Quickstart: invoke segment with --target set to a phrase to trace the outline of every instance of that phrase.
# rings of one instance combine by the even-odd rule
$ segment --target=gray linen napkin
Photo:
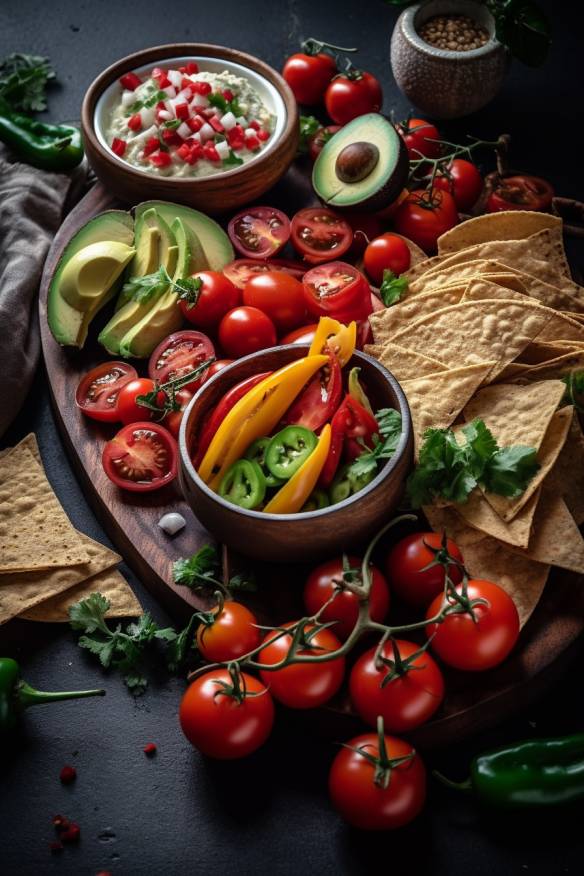
[[[87,174],[84,165],[80,166],[71,176],[43,171],[18,163],[10,163],[0,151],[0,393],[2,400],[0,407],[0,438],[18,412],[28,392],[39,360],[40,350],[37,303],[37,294],[43,266],[51,241],[60,225],[65,212],[82,190]]]

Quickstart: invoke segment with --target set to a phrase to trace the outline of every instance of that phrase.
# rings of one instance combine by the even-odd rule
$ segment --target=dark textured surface
[[[25,624],[10,624],[0,633],[1,650],[18,656],[30,681],[44,688],[107,686],[108,698],[30,710],[21,738],[2,747],[0,788],[1,874],[94,874],[103,869],[120,874],[221,874],[236,870],[242,874],[351,874],[394,870],[438,876],[536,874],[543,876],[581,872],[582,836],[578,817],[487,820],[471,802],[432,786],[428,809],[418,823],[399,835],[367,838],[342,826],[326,800],[326,772],[335,748],[282,721],[266,748],[243,764],[227,765],[205,762],[184,742],[175,717],[183,682],[161,678],[142,699],[133,701],[116,675],[105,679],[95,663],[83,656],[66,628],[37,626],[34,640]],[[385,109],[408,110],[390,78],[388,50],[391,25],[396,13],[377,0],[357,4],[339,0],[333,5],[300,0],[279,3],[225,2],[221,5],[183,2],[62,2],[51,4],[24,1],[0,5],[0,56],[16,49],[52,55],[63,84],[50,95],[53,117],[77,117],[82,94],[92,78],[106,65],[129,51],[158,43],[188,39],[228,44],[257,54],[277,66],[301,36],[314,35],[361,46],[364,65],[380,76],[386,95]],[[581,161],[584,134],[570,131],[575,108],[581,105],[581,67],[578,62],[583,22],[561,10],[573,4],[547,3],[556,25],[556,41],[548,66],[532,72],[515,63],[499,98],[477,116],[449,127],[452,136],[468,131],[491,139],[503,129],[513,135],[515,165],[550,178],[560,194],[584,197]],[[581,681],[584,661],[578,660],[551,694],[515,721],[433,759],[430,765],[462,778],[470,757],[480,749],[525,735],[569,732],[584,727]],[[49,477],[76,527],[106,543],[69,467],[56,432],[41,371],[24,413],[1,444],[12,444],[33,428],[38,436]],[[52,836],[51,818],[57,811],[80,822],[82,842],[54,859],[47,849]],[[65,762],[77,765],[78,779],[72,787],[62,788],[57,775]],[[165,615],[136,580],[129,576],[145,606],[162,622]],[[149,761],[141,750],[148,740],[158,743],[158,755]],[[577,268],[583,252],[572,248],[573,263]]]

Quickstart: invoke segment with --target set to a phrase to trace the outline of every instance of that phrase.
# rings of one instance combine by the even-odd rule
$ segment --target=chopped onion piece
[[[160,528],[169,535],[173,535],[175,534],[186,526],[186,520],[182,515],[176,512],[170,512],[163,515],[158,522]]]
[[[176,89],[172,85],[161,89],[168,97],[168,98],[172,98],[176,97]]]
[[[230,149],[229,145],[226,141],[216,142],[215,147],[217,152],[222,160],[228,158],[230,153]]]
[[[211,125],[206,122],[201,128],[199,132],[202,141],[208,140],[214,138],[215,132]]]
[[[179,89],[181,85],[182,81],[182,75],[179,71],[175,70],[169,70],[167,74],[168,78],[175,89]]]
[[[126,90],[122,93],[121,102],[123,108],[127,108],[133,104],[136,100],[135,92]]]
[[[185,140],[190,138],[192,134],[191,130],[187,124],[184,121],[177,129],[177,133],[181,138]]]
[[[237,121],[234,115],[231,111],[227,111],[222,117],[221,121],[225,130],[230,130],[236,126]]]

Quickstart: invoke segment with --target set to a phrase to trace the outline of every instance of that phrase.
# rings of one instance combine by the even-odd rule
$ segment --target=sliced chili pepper
[[[303,512],[309,512],[322,509],[330,506],[330,501],[328,495],[323,489],[315,489],[301,510]]]
[[[374,471],[366,475],[355,477],[352,473],[350,463],[342,468],[333,481],[330,491],[331,504],[335,504],[341,502],[360,491],[376,476]]]
[[[318,440],[313,431],[301,426],[287,426],[271,439],[265,453],[265,463],[270,472],[277,478],[284,480],[290,479],[298,470],[308,458],[317,446]]]
[[[347,394],[343,403],[349,411],[349,419],[345,428],[344,454],[350,460],[354,460],[363,453],[364,447],[374,448],[373,435],[379,435],[379,427],[375,417],[366,410],[352,395]]]
[[[219,496],[240,507],[250,510],[261,504],[265,496],[266,486],[266,480],[259,465],[255,462],[245,459],[240,459],[231,466],[223,477],[219,486]]]
[[[345,435],[351,416],[344,402],[338,409],[331,422],[331,439],[330,446],[326,461],[321,473],[319,480],[319,486],[324,489],[328,489],[334,478],[341,460]]]
[[[313,431],[318,430],[321,426],[332,418],[340,403],[342,392],[342,378],[341,367],[337,358],[333,353],[327,351],[328,363],[320,369],[307,385],[301,394],[295,401],[284,416],[283,422],[288,424],[302,426]]]
[[[262,470],[266,479],[266,483],[268,487],[276,487],[282,485],[284,480],[275,476],[266,466],[265,457],[266,450],[271,441],[271,437],[262,437],[252,443],[245,454],[245,458],[256,462]]]
[[[360,367],[355,367],[350,370],[348,381],[348,393],[369,413],[373,416],[373,409],[359,379]]]
[[[296,472],[278,491],[270,500],[263,509],[265,513],[284,514],[292,514],[300,511],[315,487],[329,451],[331,430],[330,424],[326,424],[319,437],[317,446]]]

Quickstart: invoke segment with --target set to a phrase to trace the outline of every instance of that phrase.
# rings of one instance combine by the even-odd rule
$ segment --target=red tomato
[[[437,128],[432,124],[422,119],[413,118],[403,122],[396,126],[399,132],[402,136],[406,144],[410,161],[418,160],[424,156],[429,158],[438,157],[441,153],[441,144],[433,141],[440,140],[440,134]]]
[[[316,333],[319,324],[311,324],[296,329],[282,337],[279,342],[282,345],[297,343],[298,344],[306,344],[311,345]]]
[[[239,289],[222,273],[208,270],[199,272],[193,276],[201,282],[199,290],[191,297],[181,298],[179,303],[182,314],[188,321],[205,330],[214,330],[227,312],[240,304],[241,296]]]
[[[345,657],[339,657],[316,664],[293,664],[281,669],[272,671],[260,670],[260,676],[275,698],[286,706],[299,709],[314,708],[326,702],[337,692],[343,681],[345,665]],[[288,634],[278,636],[278,632],[269,632],[264,640],[264,645],[257,659],[263,664],[272,665],[280,662],[287,654],[292,643],[292,636]],[[310,639],[309,646],[299,649],[298,654],[333,652],[340,648],[340,641],[328,628],[317,632]],[[305,632],[309,634],[313,627],[308,625]],[[293,625],[289,623],[281,625],[286,628]]]
[[[189,330],[172,333],[158,345],[150,357],[148,369],[150,378],[161,384],[177,378],[188,373],[206,361],[214,357],[215,351],[212,343],[206,335],[200,332]],[[194,393],[201,385],[205,376],[204,372],[200,377],[188,384],[187,388]]]
[[[431,549],[438,550],[442,545],[442,535],[432,532],[420,532],[405,537],[395,544],[389,553],[386,563],[386,573],[392,589],[406,604],[419,608],[426,607],[433,598],[443,593],[445,582],[443,566],[438,565],[425,569],[436,557]],[[454,542],[448,538],[447,543],[448,554],[459,562],[463,562],[462,554]],[[449,576],[456,585],[462,580],[462,574],[458,567],[451,565],[449,569]]]
[[[396,231],[414,242],[428,253],[435,251],[438,238],[458,223],[459,219],[454,199],[448,192],[433,188],[432,193],[424,190],[414,190],[399,207],[394,215],[393,220]]]
[[[75,400],[77,407],[87,416],[98,421],[114,422],[119,420],[117,405],[119,393],[123,386],[138,377],[136,370],[126,362],[107,361],[90,370],[82,379],[77,387]],[[142,408],[142,412],[146,414],[146,409]]]
[[[294,215],[291,225],[291,239],[294,247],[304,260],[311,264],[319,264],[341,256],[350,248],[353,238],[353,231],[348,222],[337,214],[325,207],[312,207],[300,210]]]
[[[232,363],[236,360],[230,359],[218,359],[205,371],[204,376],[204,380],[201,382],[205,382],[224,368]]]
[[[228,662],[241,657],[256,648],[260,643],[261,634],[255,616],[243,604],[232,601],[226,601],[220,611],[215,610],[212,624],[201,623],[197,631],[197,646],[204,659],[210,662]]]
[[[144,421],[125,426],[103,447],[102,462],[105,473],[117,486],[135,492],[149,492],[160,488],[173,481],[177,473],[177,447],[174,439],[168,430],[158,424]]]
[[[118,393],[116,408],[116,419],[125,424],[135,423],[134,422],[147,420],[151,418],[153,414],[147,407],[137,404],[136,397],[150,393],[155,389],[155,385],[154,381],[148,378],[136,378],[124,384]]]
[[[518,175],[501,179],[488,197],[486,206],[487,212],[494,212],[512,210],[548,211],[551,207],[554,191],[550,184],[542,178],[526,175]]]
[[[396,234],[386,233],[371,241],[366,248],[364,255],[364,265],[366,272],[373,283],[377,286],[381,285],[384,270],[390,270],[397,276],[403,273],[409,269],[411,260],[411,254],[406,242]]]
[[[242,701],[226,692],[221,683],[232,685],[232,679],[227,669],[215,669],[200,676],[189,686],[182,699],[179,711],[180,724],[186,738],[205,755],[220,759],[233,759],[246,756],[260,747],[267,739],[273,726],[274,712],[272,697],[261,682],[253,676],[241,672],[241,683],[246,693],[254,696],[244,695]]]
[[[482,192],[484,181],[477,167],[472,162],[462,159],[455,159],[447,166],[448,174],[437,174],[434,181],[434,187],[448,192],[453,196],[457,209],[464,212],[469,211],[474,205]]]
[[[431,647],[444,662],[457,669],[472,671],[482,671],[498,665],[505,659],[516,644],[520,632],[519,618],[515,604],[511,597],[497,584],[481,579],[470,579],[468,583],[468,599],[483,599],[486,603],[473,606],[474,619],[470,612],[448,613],[441,624],[429,624],[426,628],[427,637],[433,636]],[[437,596],[427,609],[426,616],[427,620],[439,613],[443,602],[442,596]],[[450,595],[446,600],[451,606],[459,605]],[[456,593],[462,593],[462,585],[457,585]]]
[[[329,775],[329,792],[333,805],[347,822],[357,828],[367,830],[385,830],[399,828],[413,820],[423,808],[426,795],[426,772],[422,760],[409,743],[392,736],[384,735],[386,753],[390,759],[404,757],[413,754],[411,759],[393,766],[386,787],[383,782],[375,783],[375,766],[358,751],[362,749],[375,758],[379,758],[379,741],[376,733],[367,733],[354,738],[335,756]]]
[[[262,311],[254,307],[243,306],[234,309],[224,316],[219,326],[219,337],[220,345],[227,355],[233,358],[239,358],[266,348],[275,346],[277,341],[276,329],[271,319]]]
[[[302,53],[295,53],[287,59],[283,67],[282,74],[285,80],[291,88],[298,103],[309,105],[317,104],[321,102],[327,86],[337,71],[336,59],[323,52],[313,55]]]
[[[306,269],[302,263],[286,259],[269,259],[265,260],[255,259],[237,259],[223,267],[223,272],[231,281],[238,288],[242,290],[250,279],[257,274],[273,271],[282,271],[291,275],[297,279],[302,279]]]
[[[245,258],[264,259],[275,255],[284,247],[290,236],[290,223],[288,217],[281,211],[269,206],[248,207],[234,216],[228,224],[228,234],[234,246]]]
[[[275,325],[278,331],[287,331],[301,325],[306,316],[306,311],[302,283],[287,273],[275,271],[258,274],[250,279],[243,290],[243,301],[245,305],[257,308],[269,316]]]
[[[406,733],[426,722],[440,706],[444,696],[444,680],[438,665],[427,651],[420,654],[404,667],[401,674],[391,674],[395,663],[392,642],[385,642],[382,651],[382,659],[391,662],[376,666],[375,658],[377,646],[373,647],[362,655],[354,665],[350,675],[349,686],[353,706],[364,721],[375,728],[378,716],[383,716],[385,729],[390,732]],[[401,661],[405,661],[421,649],[417,644],[403,640],[395,640]],[[382,684],[389,675],[390,681]]]
[[[176,402],[180,405],[179,410],[169,412],[164,418],[163,422],[166,428],[170,431],[174,438],[178,440],[178,437],[184,411],[193,397],[193,393],[187,389],[183,389],[176,392],[175,396]]]
[[[338,558],[324,563],[313,569],[307,579],[303,594],[304,603],[307,613],[315,615],[332,596],[337,582],[342,583],[344,569],[343,558]],[[355,626],[358,616],[359,601],[356,595],[347,590],[337,590],[337,595],[320,616],[322,622],[336,621],[331,630],[343,641],[347,639]],[[369,614],[374,621],[383,622],[388,612],[390,598],[387,583],[384,577],[376,567],[370,564],[369,571],[372,578],[369,603]],[[351,569],[357,570],[357,580],[361,583],[361,571],[362,559],[350,555],[347,559]]]
[[[368,244],[382,233],[382,224],[380,219],[376,214],[370,213],[355,212],[351,213],[347,213],[345,217],[351,226],[353,233],[353,242],[348,253],[356,258],[363,254]]]
[[[282,420],[285,424],[302,426],[312,431],[316,431],[332,418],[341,401],[343,377],[338,359],[334,354],[328,352],[328,364],[321,368],[309,382],[284,415]]]
[[[309,311],[314,317],[329,316],[347,324],[351,321],[365,319],[372,311],[370,287],[364,275],[351,265],[340,261],[334,261],[311,269],[304,276],[303,285],[306,304]]]
[[[342,74],[335,77],[327,88],[325,95],[325,104],[327,112],[331,119],[339,125],[343,125],[360,115],[379,111],[383,101],[382,90],[378,80],[370,73],[357,71],[358,75],[352,73],[348,75]]]
[[[325,144],[330,140],[333,135],[341,129],[341,126],[337,125],[330,125],[319,128],[308,140],[308,152],[311,159],[314,162],[322,150]]]

